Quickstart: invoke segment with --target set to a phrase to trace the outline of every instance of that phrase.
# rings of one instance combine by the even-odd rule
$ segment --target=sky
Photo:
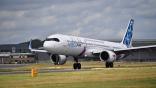
[[[133,39],[156,39],[156,0],[0,0],[0,44],[14,44],[27,41],[31,39],[39,39],[44,40],[48,36],[52,34],[61,34],[72,35],[91,38],[107,40],[112,39],[122,39],[128,23],[130,19],[134,19],[134,34]]]

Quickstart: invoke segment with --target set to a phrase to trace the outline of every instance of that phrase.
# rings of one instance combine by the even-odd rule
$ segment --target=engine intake
[[[101,61],[112,62],[115,60],[116,60],[116,54],[114,52],[110,51],[104,51],[100,53],[100,57],[99,55]]]
[[[52,61],[55,65],[62,65],[66,63],[67,57],[65,55],[61,55],[53,54],[55,55],[51,55],[50,57]]]

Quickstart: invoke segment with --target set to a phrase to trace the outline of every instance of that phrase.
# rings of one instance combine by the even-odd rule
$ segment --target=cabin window
[[[54,41],[59,42],[61,41],[57,38],[48,38],[44,41]]]

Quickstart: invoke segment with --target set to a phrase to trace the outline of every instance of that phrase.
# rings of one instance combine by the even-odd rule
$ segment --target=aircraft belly
[[[84,48],[82,47],[58,47],[56,48],[50,49],[49,51],[54,54],[57,53],[57,54],[66,55],[78,56],[79,55],[83,52],[84,52]]]
[[[82,48],[71,48],[67,49],[67,52],[65,52],[69,55],[72,55],[77,56],[82,53],[84,49]]]

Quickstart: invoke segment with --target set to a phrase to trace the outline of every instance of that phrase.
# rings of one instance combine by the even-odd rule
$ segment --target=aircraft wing
[[[123,49],[115,49],[114,52],[118,54],[124,53],[128,53],[138,51],[144,51],[148,50],[146,51],[152,50],[156,50],[156,45],[152,45],[148,46],[144,46],[134,47]]]
[[[47,53],[48,51],[43,49],[43,47],[42,47],[39,49],[32,49],[31,45],[31,41],[30,40],[29,46],[29,50],[32,52],[40,52]]]
[[[31,52],[40,52],[47,53],[49,51],[37,49],[30,49]]]

